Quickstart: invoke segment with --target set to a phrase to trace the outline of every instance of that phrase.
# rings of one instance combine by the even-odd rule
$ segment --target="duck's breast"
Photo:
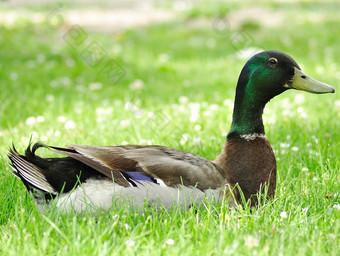
[[[257,137],[252,139],[238,138],[228,139],[224,149],[214,162],[216,164],[220,166],[226,174],[228,182],[232,185],[239,184],[246,199],[248,199],[260,191],[260,187],[264,187],[265,184],[268,184],[268,196],[273,197],[275,193],[276,181],[276,164],[275,155],[266,137]]]

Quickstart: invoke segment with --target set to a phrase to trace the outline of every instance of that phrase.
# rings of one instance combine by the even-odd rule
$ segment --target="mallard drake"
[[[27,189],[34,197],[38,205],[44,208],[54,202],[57,207],[65,211],[74,210],[80,213],[89,207],[109,209],[115,201],[122,202],[126,200],[139,209],[143,207],[145,202],[170,207],[175,203],[188,208],[193,202],[199,204],[207,197],[219,200],[228,196],[228,204],[233,205],[241,200],[241,190],[245,199],[256,205],[257,199],[256,195],[262,192],[262,188],[267,187],[266,193],[270,197],[274,197],[276,182],[276,160],[270,144],[266,136],[262,119],[263,109],[269,100],[287,90],[294,89],[315,93],[335,93],[334,88],[324,83],[314,80],[304,73],[291,56],[279,51],[272,50],[255,54],[243,67],[237,83],[232,123],[223,150],[213,162],[202,157],[172,148],[157,146],[101,146],[71,145],[64,148],[43,145],[38,143],[28,147],[24,155],[20,155],[13,145],[8,154],[14,174],[21,179]],[[53,158],[42,158],[36,155],[36,149],[44,147],[67,157]]]

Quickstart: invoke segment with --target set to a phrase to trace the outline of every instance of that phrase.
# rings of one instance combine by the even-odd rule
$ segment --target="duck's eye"
[[[277,59],[272,57],[272,58],[269,59],[268,62],[273,65],[278,63]]]

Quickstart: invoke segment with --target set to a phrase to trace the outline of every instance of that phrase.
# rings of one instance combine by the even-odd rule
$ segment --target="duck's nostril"
[[[304,75],[302,75],[301,78],[306,79],[306,76]]]

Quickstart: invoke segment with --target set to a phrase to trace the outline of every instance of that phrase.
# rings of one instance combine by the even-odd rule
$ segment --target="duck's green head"
[[[233,120],[231,130],[228,136],[235,135],[240,135],[256,133],[260,134],[264,133],[262,121],[262,114],[265,104],[274,97],[289,89],[296,89],[318,94],[325,93],[335,93],[334,88],[324,83],[315,80],[304,73],[291,56],[279,51],[274,50],[261,52],[255,55],[247,62],[242,70],[237,84]]]
[[[268,51],[261,52],[253,56],[245,65],[240,75],[237,89],[245,92],[254,98],[252,100],[258,100],[267,101],[286,90],[293,89],[301,90],[313,93],[333,93],[335,92],[334,88],[326,84],[313,79],[304,73],[291,56],[279,51],[274,50]]]

